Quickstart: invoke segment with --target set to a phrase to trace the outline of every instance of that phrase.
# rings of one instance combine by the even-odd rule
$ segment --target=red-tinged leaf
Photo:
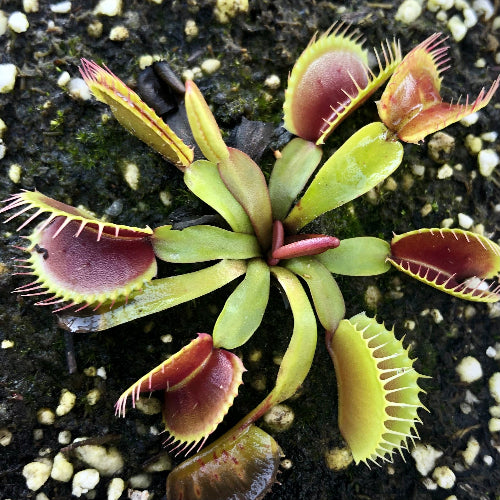
[[[165,392],[164,397],[163,416],[166,429],[171,435],[170,443],[178,442],[177,448],[182,447],[181,451],[191,445],[191,449],[201,442],[203,444],[209,434],[213,432],[228,410],[237,394],[239,386],[242,382],[242,374],[245,370],[241,361],[237,356],[225,350],[214,348],[212,337],[207,334],[199,334],[198,338],[140,379],[123,393],[116,404],[116,413],[124,416],[127,398],[131,395],[133,407],[140,393],[163,389]]]
[[[440,94],[441,80],[441,73],[448,68],[447,46],[442,45],[445,39],[440,38],[442,33],[435,33],[411,51],[403,60],[392,76],[380,100],[377,104],[380,117],[386,126],[396,134],[400,140],[411,143],[417,143],[430,134],[446,127],[477,111],[487,105],[497,89],[500,82],[498,77],[487,92],[483,88],[475,101],[469,104],[468,95],[465,104],[444,103]]]
[[[413,277],[442,291],[467,300],[486,302],[494,302],[500,300],[500,288],[497,281],[486,282],[497,277],[500,270],[500,247],[489,239],[477,234],[457,229],[422,229],[393,237],[391,244],[391,254],[388,259],[394,266]]]

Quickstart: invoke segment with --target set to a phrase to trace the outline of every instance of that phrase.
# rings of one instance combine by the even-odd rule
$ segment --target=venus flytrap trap
[[[262,498],[276,480],[280,451],[277,442],[253,424],[270,408],[292,396],[307,377],[317,344],[317,320],[326,331],[326,346],[334,362],[339,392],[339,426],[357,464],[390,460],[418,436],[420,378],[404,345],[391,331],[363,313],[346,320],[344,300],[333,275],[367,276],[385,273],[392,266],[442,291],[468,300],[491,302],[500,300],[500,247],[487,238],[462,230],[424,229],[395,236],[391,242],[368,236],[340,240],[338,235],[302,233],[303,228],[317,217],[359,197],[387,178],[402,163],[404,142],[419,142],[427,135],[487,105],[499,85],[498,78],[487,92],[483,91],[472,104],[444,104],[439,93],[442,72],[448,59],[439,33],[431,36],[402,59],[398,42],[382,44],[382,57],[375,51],[379,74],[372,73],[358,33],[339,25],[321,37],[312,40],[291,72],[284,107],[285,127],[297,136],[284,147],[267,183],[259,166],[245,152],[226,146],[214,117],[194,81],[186,82],[185,107],[192,135],[206,159],[194,161],[193,151],[142,99],[108,70],[83,59],[81,72],[95,97],[108,104],[122,125],[178,167],[188,188],[222,217],[228,226],[196,225],[179,230],[169,225],[142,229],[110,224],[38,193],[22,192],[11,197],[1,212],[16,210],[9,220],[35,209],[19,230],[42,214],[50,214],[30,236],[22,274],[33,275],[34,281],[15,290],[25,295],[49,295],[36,304],[56,304],[61,327],[80,332],[104,330],[200,297],[241,277],[218,316],[211,335],[204,333],[127,389],[116,403],[117,415],[124,415],[129,396],[133,407],[140,393],[164,390],[163,419],[176,453],[198,451],[167,476],[167,499],[212,498]],[[228,351],[247,343],[260,325],[268,303],[271,284],[277,282],[288,299],[295,324],[272,391],[255,409],[205,450],[199,451],[233,404],[245,370],[240,359]],[[377,106],[381,120],[361,128],[323,163],[321,145],[341,121],[392,76]],[[205,268],[184,274],[156,278],[156,259],[178,264],[207,263]]]

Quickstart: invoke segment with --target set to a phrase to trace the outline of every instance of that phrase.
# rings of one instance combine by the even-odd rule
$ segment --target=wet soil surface
[[[287,76],[294,62],[315,32],[322,32],[338,19],[358,26],[369,46],[378,46],[385,37],[400,39],[404,53],[437,30],[447,30],[428,10],[409,26],[394,20],[397,3],[339,2],[288,0],[251,2],[250,10],[221,25],[214,17],[212,1],[127,2],[120,17],[94,16],[94,2],[75,0],[68,14],[54,14],[43,0],[38,12],[28,14],[30,26],[24,34],[7,33],[0,37],[0,63],[15,63],[19,72],[14,91],[0,95],[0,116],[8,126],[3,138],[7,151],[0,163],[0,199],[24,189],[36,189],[60,201],[83,206],[120,224],[155,227],[166,223],[172,213],[186,217],[206,215],[210,211],[185,190],[180,173],[111,120],[103,124],[100,116],[108,110],[100,102],[74,100],[56,82],[63,70],[77,78],[80,57],[102,62],[133,87],[139,73],[138,57],[146,54],[162,56],[179,74],[211,57],[223,63],[217,72],[197,80],[221,127],[228,133],[244,118],[279,123]],[[430,413],[422,412],[418,429],[422,442],[444,452],[436,465],[449,465],[457,475],[453,489],[427,489],[408,452],[379,467],[353,466],[337,473],[328,469],[324,456],[330,448],[345,446],[337,428],[335,375],[325,347],[319,342],[314,365],[299,395],[287,403],[295,413],[294,425],[284,433],[273,433],[291,467],[282,469],[268,499],[443,499],[455,494],[458,499],[491,499],[500,498],[500,437],[488,430],[489,407],[495,404],[488,390],[488,378],[499,369],[499,362],[485,353],[500,340],[500,310],[481,304],[470,304],[443,294],[392,270],[381,277],[338,279],[346,300],[348,316],[367,309],[411,343],[418,371],[431,377],[421,382],[427,393],[421,397]],[[33,498],[42,491],[50,500],[71,498],[71,484],[48,480],[38,492],[28,490],[21,470],[40,455],[52,458],[63,445],[58,443],[58,433],[68,429],[73,437],[101,438],[119,449],[126,463],[119,476],[126,480],[142,471],[145,463],[162,451],[163,436],[149,430],[163,428],[159,416],[130,411],[126,419],[115,418],[113,405],[122,391],[201,331],[210,331],[230,288],[181,306],[101,333],[75,335],[73,341],[77,370],[70,374],[67,361],[68,340],[49,308],[35,307],[33,298],[10,294],[25,281],[14,273],[13,257],[24,255],[10,246],[24,244],[12,222],[2,227],[0,243],[0,339],[14,342],[13,348],[0,349],[0,427],[12,433],[10,444],[0,447],[0,499]],[[498,178],[478,175],[476,158],[464,148],[465,136],[498,130],[500,112],[492,103],[469,129],[457,124],[447,130],[457,141],[448,161],[455,168],[451,178],[437,180],[438,163],[429,158],[426,145],[405,147],[405,160],[393,177],[396,188],[382,187],[371,200],[365,197],[321,219],[318,226],[339,236],[372,235],[390,239],[393,231],[399,233],[423,227],[439,227],[442,220],[465,212],[495,240],[499,238]],[[276,287],[262,327],[246,346],[238,351],[249,368],[243,387],[220,432],[229,428],[265,396],[252,381],[263,376],[270,391],[277,370],[272,357],[284,353],[293,322]],[[450,39],[451,68],[444,74],[443,91],[447,99],[476,93],[496,77],[494,54],[498,41],[489,21],[476,24],[459,44]],[[362,125],[378,119],[372,100],[338,128],[327,147],[336,148]],[[46,427],[36,420],[40,408],[56,408],[63,388],[77,394],[73,410]],[[454,369],[461,359],[471,354],[482,364],[483,378],[470,385],[461,383]],[[125,162],[135,163],[141,172],[138,187],[132,191],[121,173]],[[147,489],[156,498],[164,498],[166,472],[155,472]],[[462,453],[472,435],[481,445],[473,466],[464,466]],[[128,28],[129,38],[120,42],[109,40],[109,30],[118,24]],[[379,304],[371,308],[363,301],[369,285],[381,291]],[[21,1],[0,0],[0,7],[7,15],[21,8]],[[183,31],[188,20],[195,19],[199,35],[190,40]],[[93,498],[105,498],[109,478],[101,478]],[[274,91],[263,85],[267,76],[278,75],[282,85]],[[98,20],[102,23],[102,37],[89,36],[88,26]],[[13,163],[21,166],[20,182],[14,184],[8,174]],[[95,405],[89,405],[85,395],[97,388],[102,396]],[[106,378],[83,374],[89,367],[105,368]],[[258,364],[245,361],[256,348],[265,354]],[[269,148],[261,163],[268,172],[274,159]],[[159,195],[166,190],[173,202],[167,208]],[[412,165],[425,165],[424,176],[415,176]],[[478,399],[466,404],[466,390]],[[485,67],[474,66],[479,57],[485,59]],[[181,270],[172,266],[161,271],[171,273]],[[431,211],[424,215],[421,209],[430,203]],[[74,460],[76,470],[87,467]],[[172,342],[161,342],[169,334]],[[487,147],[498,148],[498,141]]]

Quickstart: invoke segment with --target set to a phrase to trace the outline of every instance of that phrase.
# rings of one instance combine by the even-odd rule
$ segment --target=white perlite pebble
[[[16,11],[11,14],[8,19],[8,27],[13,31],[17,33],[23,33],[27,31],[29,27],[29,23],[27,18],[25,14],[19,11]]]
[[[460,42],[465,36],[467,32],[467,27],[458,15],[454,15],[448,20],[447,26],[456,42]]]
[[[470,28],[477,24],[478,20],[477,16],[475,12],[472,8],[466,8],[462,11],[464,18],[464,25],[468,28]]]
[[[443,452],[435,449],[430,445],[425,445],[421,443],[417,443],[411,452],[411,456],[415,461],[417,470],[422,476],[426,476],[430,471],[434,469],[436,460],[442,456]]]
[[[119,42],[127,40],[129,37],[129,32],[127,28],[123,26],[119,25],[114,27],[110,30],[109,38],[110,40]]]
[[[486,177],[491,175],[493,171],[498,165],[500,162],[499,156],[494,149],[484,149],[479,152],[478,157],[478,163],[480,174]]]
[[[107,449],[103,446],[97,445],[84,445],[75,448],[75,453],[77,457],[88,465],[98,470],[99,473],[103,476],[112,476],[122,469],[124,462],[120,453],[114,446]]]
[[[0,118],[0,139],[2,139],[4,134],[7,129],[7,127],[4,121]]]
[[[61,395],[58,407],[56,409],[56,415],[61,416],[65,415],[71,411],[75,404],[76,400],[76,395],[68,390],[63,388]]]
[[[98,483],[100,478],[98,470],[92,469],[85,469],[75,474],[73,478],[72,487],[72,495],[79,497],[93,489]]]
[[[484,16],[484,19],[487,20],[491,19],[491,18],[495,12],[495,9],[492,3],[488,0],[475,0],[472,5],[474,9],[480,16]]]
[[[454,0],[428,0],[427,5],[427,9],[432,12],[436,12],[440,10],[444,10],[445,11],[451,9],[454,5]]]
[[[267,77],[264,82],[264,85],[269,88],[273,90],[275,90],[279,88],[281,83],[281,81],[278,75],[272,74]]]
[[[449,178],[453,176],[453,169],[450,165],[446,164],[445,164],[440,168],[438,169],[437,174],[437,179],[441,179],[440,180]]]
[[[491,418],[488,423],[488,428],[491,433],[498,432],[500,431],[500,418]]]
[[[498,137],[498,133],[495,131],[489,131],[491,132],[486,132],[481,134],[481,139],[487,142],[494,142],[496,141]]]
[[[129,486],[134,489],[140,489],[142,490],[147,488],[151,485],[152,477],[150,474],[144,473],[140,473],[130,477],[128,481]]]
[[[85,81],[81,78],[74,78],[69,81],[68,87],[68,91],[71,97],[77,99],[85,101],[91,99],[91,93]]]
[[[488,383],[491,396],[493,397],[498,404],[500,404],[500,372],[495,372],[490,378]]]
[[[460,120],[460,124],[466,127],[469,127],[477,122],[479,118],[479,114],[480,113],[476,112],[465,117]]]
[[[8,25],[8,19],[4,12],[0,10],[0,36],[1,36],[6,33]]]
[[[59,75],[57,82],[57,85],[60,87],[64,87],[68,84],[71,79],[71,77],[70,75],[66,70]]]
[[[207,59],[202,62],[201,67],[202,71],[207,74],[212,74],[219,70],[221,65],[221,63],[218,59],[210,58],[212,59]]]
[[[45,459],[44,460],[32,462],[24,466],[22,473],[26,480],[26,484],[27,488],[33,491],[36,491],[42,487],[49,478],[52,466],[52,461]]]
[[[422,7],[420,3],[416,0],[404,0],[399,7],[397,12],[395,16],[395,19],[405,24],[410,24],[418,18],[422,12]]]
[[[462,228],[466,229],[470,229],[474,223],[474,220],[468,215],[459,212],[458,217],[458,223]]]
[[[124,490],[126,485],[123,479],[119,478],[113,478],[110,482],[107,489],[107,500],[118,500],[121,496]]]
[[[6,427],[0,429],[0,446],[4,446],[3,447],[7,446],[11,443],[13,435],[12,434]]]
[[[445,466],[441,466],[436,468],[433,473],[432,477],[439,487],[446,489],[450,489],[454,486],[456,478],[455,474],[453,472],[449,467]]]
[[[480,446],[478,442],[475,437],[471,437],[468,441],[466,449],[462,453],[463,458],[465,463],[469,466],[473,464],[480,450]]]
[[[125,180],[132,190],[136,190],[138,189],[140,174],[138,166],[134,163],[128,162],[124,164],[122,171]]]
[[[74,469],[72,464],[68,461],[63,453],[59,453],[54,457],[54,461],[51,473],[50,475],[52,479],[62,482],[69,482],[73,475]]]
[[[55,4],[51,4],[50,7],[51,12],[59,14],[66,14],[70,12],[72,6],[71,1],[63,1]]]
[[[248,12],[249,6],[248,0],[216,0],[216,4],[213,11],[215,18],[221,23],[227,23],[240,12],[243,13]]]
[[[51,425],[53,424],[55,420],[55,416],[54,412],[50,409],[46,408],[42,408],[38,410],[37,415],[37,419],[40,424],[45,425]]]
[[[68,430],[63,430],[65,431],[61,431],[58,435],[58,443],[62,445],[68,445],[71,441],[71,432]]]
[[[496,418],[500,418],[500,405],[496,405],[494,406],[490,406],[489,408],[489,412],[491,416]]]
[[[17,74],[17,67],[13,64],[0,64],[0,93],[7,93],[12,91],[15,85],[16,78]]]
[[[98,15],[100,14],[112,17],[116,16],[121,14],[122,6],[122,0],[100,0],[95,9],[94,10],[94,14]]]
[[[10,180],[15,184],[19,183],[21,178],[22,170],[21,166],[18,164],[11,164],[9,168],[8,175]]]
[[[38,0],[23,0],[23,9],[25,13],[29,13],[38,12],[39,8],[39,4]]]
[[[477,359],[471,356],[466,356],[462,360],[456,368],[456,371],[461,381],[467,383],[471,383],[480,379],[483,375],[482,369],[481,365]]]

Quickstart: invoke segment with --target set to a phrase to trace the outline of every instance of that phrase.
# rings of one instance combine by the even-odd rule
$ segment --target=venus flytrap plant
[[[401,341],[390,331],[363,313],[346,320],[343,297],[333,275],[367,276],[384,273],[393,266],[443,291],[465,299],[488,302],[500,300],[500,291],[496,281],[500,267],[500,247],[488,239],[462,230],[419,230],[394,237],[391,243],[370,236],[342,240],[333,235],[301,233],[306,225],[321,215],[359,197],[388,177],[401,164],[404,142],[415,142],[487,104],[500,84],[498,79],[470,105],[444,105],[439,94],[440,74],[447,59],[439,34],[431,36],[402,60],[398,43],[382,45],[382,58],[376,53],[379,67],[378,76],[370,71],[359,34],[339,25],[307,46],[291,73],[284,106],[285,126],[297,136],[283,148],[269,179],[269,186],[259,166],[244,152],[226,145],[209,107],[194,82],[186,82],[185,107],[193,137],[206,159],[193,161],[193,151],[140,98],[108,70],[83,59],[81,72],[95,96],[109,105],[120,123],[182,170],[187,187],[224,219],[230,229],[209,225],[197,225],[178,230],[170,226],[140,229],[106,223],[38,193],[22,192],[11,197],[1,212],[17,210],[8,221],[33,209],[37,210],[20,228],[45,212],[50,216],[36,228],[26,249],[31,255],[23,265],[36,280],[15,290],[50,295],[38,305],[59,304],[59,325],[73,331],[100,331],[190,301],[243,276],[228,298],[213,327],[212,336],[203,334],[143,377],[123,393],[116,405],[117,415],[124,415],[128,396],[134,404],[141,393],[164,390],[163,422],[178,453],[201,447],[220,422],[232,404],[242,380],[243,363],[229,351],[246,343],[262,323],[273,281],[279,283],[289,301],[294,323],[292,335],[278,372],[275,387],[263,401],[226,434],[171,472],[167,484],[167,498],[262,498],[276,479],[280,448],[272,438],[252,424],[272,406],[292,396],[305,379],[312,363],[317,341],[317,320],[326,331],[326,346],[333,360],[339,389],[339,424],[356,462],[391,460],[396,451],[402,452],[417,435],[420,377]],[[375,91],[394,72],[378,105],[381,120],[361,128],[321,165],[322,143],[340,122]],[[207,267],[193,272],[154,279],[157,259],[179,264],[207,262]]]

